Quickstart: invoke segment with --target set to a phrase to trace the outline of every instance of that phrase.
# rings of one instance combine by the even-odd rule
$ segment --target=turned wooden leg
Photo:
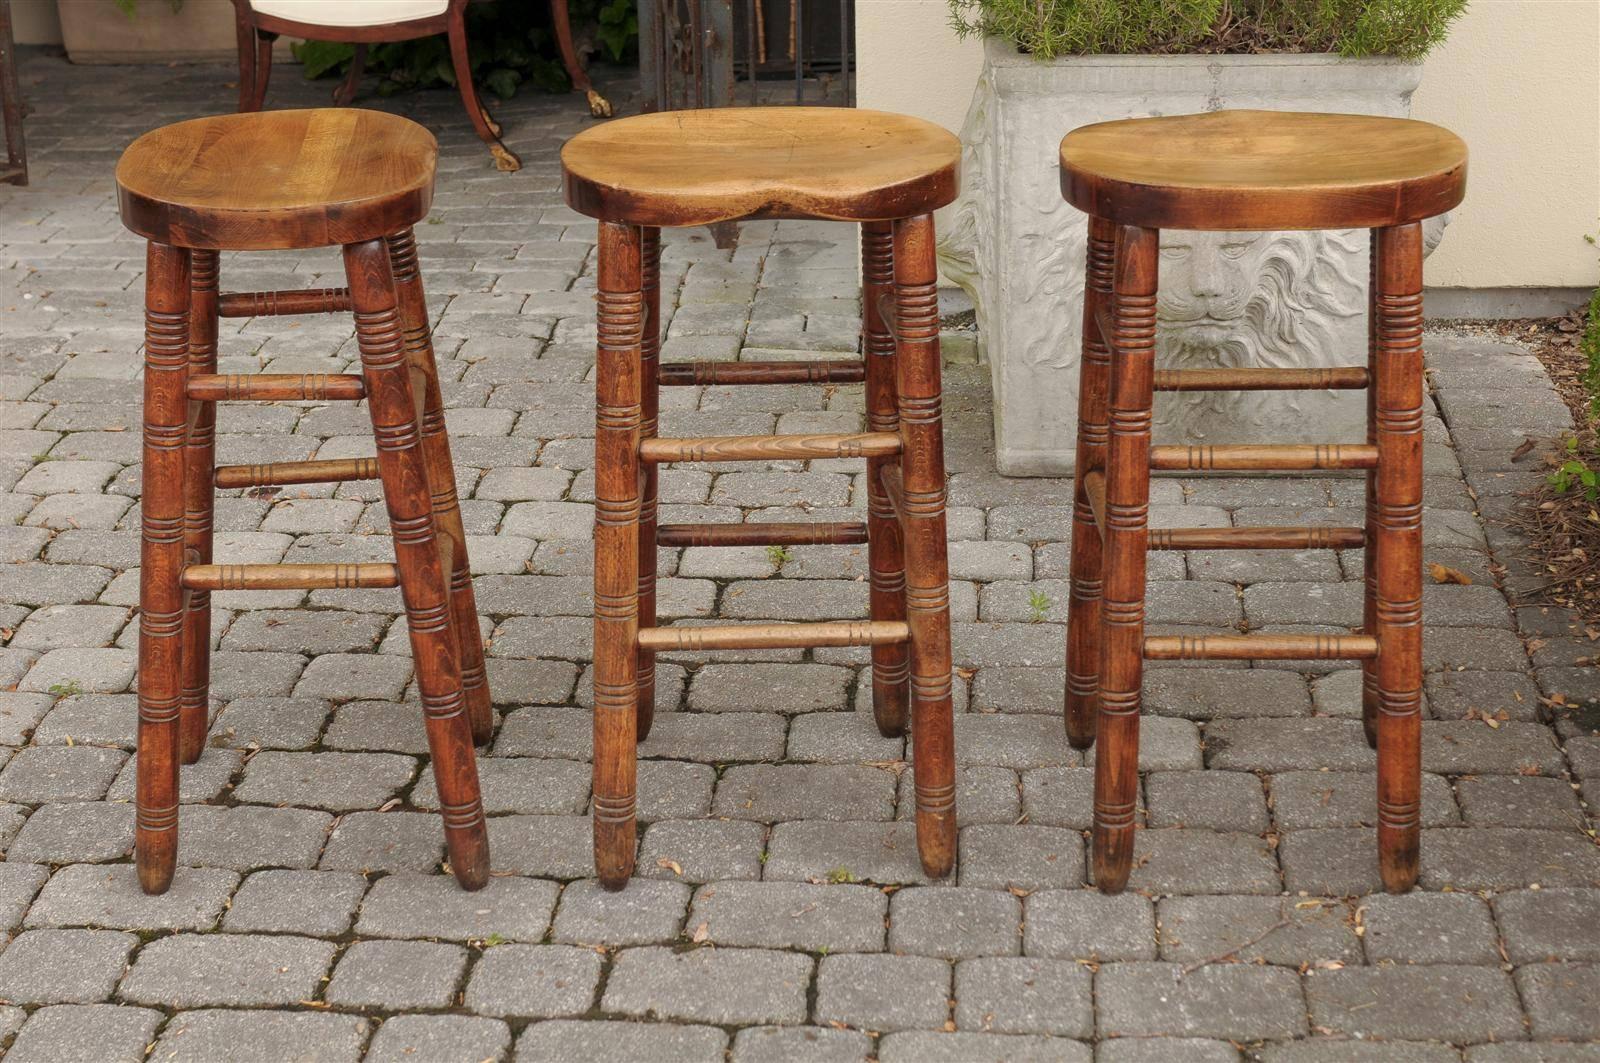
[[[189,563],[210,564],[213,556],[214,466],[216,404],[208,400],[189,403],[188,432],[185,449],[185,547]],[[194,764],[202,754],[209,725],[210,591],[190,590],[183,632],[183,675],[181,689],[180,758],[183,764]],[[218,251],[198,250],[191,252],[191,326],[189,352],[190,372],[213,375],[217,367],[218,311]]]
[[[946,493],[941,410],[941,374],[934,220],[930,213],[896,221],[893,228],[896,323],[896,372],[903,506],[903,538],[906,561],[905,607],[910,633],[910,691],[918,847],[924,872],[935,878],[948,874],[954,866],[957,842],[946,516]]]
[[[354,52],[350,68],[345,79],[333,93],[333,103],[337,106],[347,106],[352,103],[357,93],[363,75],[368,47],[365,43],[356,43],[354,47]]]
[[[438,792],[451,870],[464,889],[478,889],[487,882],[489,867],[488,841],[460,667],[459,641],[453,629],[448,575],[443,568],[425,447],[413,397],[410,357],[403,331],[387,242],[379,239],[344,247],[344,258],[382,484],[400,576],[401,590]]]
[[[1378,460],[1373,511],[1375,531],[1371,549],[1376,554],[1375,629],[1377,640],[1378,836],[1380,873],[1389,892],[1409,891],[1418,877],[1420,840],[1421,710],[1423,444],[1422,259],[1421,225],[1414,223],[1378,230],[1376,376],[1373,382]]]
[[[576,91],[584,92],[592,114],[596,117],[611,117],[613,112],[612,106],[593,86],[590,79],[580,63],[573,45],[568,0],[550,0],[550,10],[552,22],[563,64]]]
[[[149,894],[165,893],[173,877],[177,847],[182,661],[185,599],[180,580],[185,561],[185,449],[188,400],[185,392],[189,368],[191,259],[189,250],[151,242],[147,255],[143,449],[142,456],[140,611],[136,801],[136,862],[141,888]]]
[[[1105,508],[1103,594],[1100,610],[1100,676],[1094,785],[1093,872],[1096,885],[1105,893],[1121,892],[1131,872],[1139,780],[1138,758],[1143,652],[1148,508],[1159,234],[1156,230],[1124,225],[1118,234],[1115,258]]]
[[[641,439],[657,436],[659,427],[660,277],[660,244],[658,228],[646,227],[641,230],[641,254],[643,313],[641,345]],[[643,464],[639,515],[638,568],[638,609],[640,626],[654,626],[656,622],[656,580],[659,468],[655,462]],[[655,653],[641,648],[637,654],[636,740],[642,742],[647,738],[653,723],[655,692]]]
[[[899,432],[895,370],[895,340],[891,322],[884,317],[885,306],[892,305],[894,289],[893,225],[888,222],[870,222],[862,224],[863,319],[867,428],[873,432]],[[906,621],[906,580],[904,548],[900,526],[882,481],[883,471],[897,464],[894,457],[867,459],[868,503],[868,544],[870,583],[870,618],[875,621],[900,622]],[[907,723],[910,667],[908,646],[896,643],[872,646],[872,705],[877,728],[887,737],[903,736]]]
[[[487,145],[498,169],[504,172],[513,172],[521,169],[521,160],[500,141],[500,127],[492,122],[478,95],[473,79],[464,18],[465,5],[452,4],[447,19],[447,35],[457,86],[470,121],[481,140]]]
[[[1379,255],[1377,230],[1372,230],[1370,236],[1368,302],[1368,360],[1369,382],[1366,392],[1366,443],[1375,445],[1377,441],[1376,400],[1378,329],[1378,261]],[[1376,552],[1374,545],[1376,524],[1377,474],[1374,468],[1365,473],[1365,510],[1363,568],[1363,634],[1376,635]],[[1364,660],[1362,664],[1362,718],[1365,737],[1369,747],[1376,749],[1378,744],[1378,686],[1376,660]]]
[[[639,443],[642,425],[641,363],[645,313],[642,286],[642,232],[635,226],[601,222],[598,243],[598,333],[596,379],[596,487],[594,543],[594,746],[592,811],[596,868],[601,884],[610,890],[623,887],[634,870],[636,834],[636,756],[638,696],[639,563],[640,551]]]
[[[1099,633],[1103,559],[1101,541],[1084,483],[1091,471],[1104,475],[1106,464],[1108,400],[1110,357],[1108,342],[1101,334],[1098,317],[1101,308],[1110,309],[1116,225],[1104,219],[1090,218],[1088,223],[1075,473],[1074,513],[1070,554],[1070,582],[1066,653],[1065,724],[1069,743],[1076,749],[1088,749],[1095,740],[1099,682]]]
[[[460,675],[473,742],[485,745],[493,736],[494,720],[465,532],[456,487],[455,467],[451,456],[424,288],[418,265],[414,232],[409,229],[390,237],[387,241],[407,356],[426,387],[421,428],[422,446],[431,492],[431,504],[438,533],[451,540],[450,602],[453,628],[458,641]]]

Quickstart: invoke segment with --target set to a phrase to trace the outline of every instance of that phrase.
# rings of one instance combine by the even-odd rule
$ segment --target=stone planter
[[[1098,121],[1229,108],[1319,111],[1406,116],[1421,64],[1388,60],[1344,60],[1328,55],[1087,56],[1040,62],[992,39],[964,129],[963,188],[940,250],[943,272],[972,293],[993,382],[998,468],[1006,475],[1063,475],[1072,471],[1087,217],[1061,200],[1058,182],[1058,143],[1067,130]],[[1365,365],[1368,237],[1363,231],[1264,234],[1164,232],[1157,364],[1163,368]],[[1157,442],[1358,442],[1364,439],[1365,393],[1328,391],[1157,395]],[[1430,226],[1430,248],[1443,224]]]
[[[63,43],[72,62],[82,64],[145,63],[231,59],[237,55],[234,8],[230,0],[186,0],[176,12],[168,0],[140,0],[132,18],[122,13],[111,0],[57,0]]]

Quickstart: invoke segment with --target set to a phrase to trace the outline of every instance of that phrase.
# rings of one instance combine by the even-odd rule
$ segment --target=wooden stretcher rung
[[[202,401],[313,401],[358,400],[365,398],[366,392],[363,377],[355,374],[193,374],[188,378],[187,394],[190,399]]]
[[[906,514],[902,468],[897,464],[889,464],[881,467],[879,477],[887,500],[897,520],[904,526]]]
[[[369,480],[380,478],[377,458],[354,458],[252,465],[219,466],[215,471],[214,483],[217,488],[236,488]]]
[[[1096,469],[1084,474],[1084,489],[1087,496],[1097,532],[1098,532],[1103,542],[1105,534],[1105,497],[1106,485],[1103,471]]]
[[[1377,639],[1371,635],[1277,634],[1249,635],[1151,636],[1144,639],[1144,658],[1151,660],[1367,660],[1377,657]]]
[[[1329,526],[1281,527],[1247,527],[1153,529],[1149,530],[1149,550],[1179,550],[1268,549],[1305,550],[1310,549],[1355,549],[1364,546],[1365,533],[1362,528]]]
[[[859,522],[782,522],[778,523],[668,524],[660,525],[657,530],[657,545],[663,547],[708,547],[770,545],[838,545],[861,544],[868,542],[866,524]]]
[[[638,643],[640,650],[659,652],[678,650],[703,651],[730,649],[797,648],[874,645],[901,643],[909,641],[909,626],[903,621],[835,621],[831,622],[702,626],[646,627],[639,630]]]
[[[225,318],[242,317],[300,315],[306,314],[348,312],[351,308],[349,288],[327,288],[294,290],[223,293],[218,297],[218,315]]]
[[[756,361],[748,362],[702,361],[661,364],[659,372],[662,386],[859,383],[865,380],[865,363],[859,360],[823,360],[819,361]]]
[[[1097,307],[1095,315],[1095,324],[1100,333],[1103,342],[1109,350],[1113,345],[1114,323],[1111,307],[1102,301]]]
[[[1370,469],[1377,466],[1378,448],[1370,444],[1289,444],[1285,445],[1243,445],[1155,446],[1150,450],[1150,467],[1154,470],[1232,471]]]
[[[226,590],[345,589],[354,588],[390,588],[399,586],[399,567],[392,563],[354,563],[346,564],[224,565],[213,564],[185,566],[181,580],[183,587],[195,590],[221,591]]]
[[[1306,369],[1262,368],[1159,370],[1154,373],[1154,390],[1159,392],[1214,391],[1363,389],[1369,386],[1369,372],[1364,366]]]
[[[654,437],[641,440],[640,459],[649,462],[731,461],[875,457],[899,454],[902,441],[897,433],[878,432],[874,433],[707,437]]]

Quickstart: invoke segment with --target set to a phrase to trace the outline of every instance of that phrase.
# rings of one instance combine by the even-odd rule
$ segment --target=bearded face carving
[[[1161,238],[1157,365],[1164,369],[1203,368],[1305,368],[1365,363],[1361,321],[1365,299],[1365,241],[1355,232],[1289,232],[1267,233],[1166,231]],[[1163,393],[1157,397],[1157,433],[1164,442],[1227,442],[1261,438],[1264,430],[1289,421],[1310,422],[1351,400],[1345,393],[1319,392],[1217,392]]]

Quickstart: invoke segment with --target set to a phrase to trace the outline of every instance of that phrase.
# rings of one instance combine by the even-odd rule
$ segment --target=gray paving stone
[[[985,823],[1016,824],[1020,818],[1021,806],[1017,773],[1001,768],[977,766],[962,767],[958,765],[956,772],[956,801],[959,822],[967,825]],[[896,819],[913,820],[915,812],[915,771],[901,771],[899,780]]]
[[[880,1040],[879,1059],[886,1063],[1089,1063],[1093,1050],[1086,1044],[1068,1039],[1037,1036],[997,1035],[965,1032],[943,1033],[919,1030],[889,1033]]]
[[[685,924],[691,939],[719,945],[794,949],[811,952],[871,952],[883,949],[888,901],[881,892],[870,887],[845,884],[820,885],[803,883],[726,881],[700,887]]]
[[[789,712],[827,711],[844,707],[847,687],[853,675],[848,669],[818,664],[775,664],[707,664],[696,673],[690,685],[688,708],[700,712],[764,711],[776,703]],[[758,690],[761,697],[751,698]]]
[[[807,1016],[806,998],[813,967],[811,958],[797,954],[756,949],[701,948],[681,953],[660,946],[624,950],[617,955],[600,1005],[606,1012],[689,1022],[709,1022],[721,1025],[802,1022]],[[835,960],[847,960],[859,957],[831,957]]]
[[[397,811],[384,812],[357,812],[341,817],[329,836],[319,866],[323,868],[354,871],[427,872],[437,869],[443,859],[444,843],[442,823],[438,814]]]
[[[1465,1051],[1466,1063],[1585,1063],[1593,1058],[1594,1053],[1593,1046],[1585,1043],[1575,1044],[1553,1043],[1525,1043],[1488,1044],[1469,1046]]]
[[[1600,891],[1585,889],[1541,889],[1510,892],[1494,897],[1492,903],[1508,959],[1516,964],[1550,960],[1600,960]]]
[[[1101,960],[1155,959],[1156,953],[1156,929],[1152,901],[1134,892],[1108,896],[1091,889],[1045,890],[1032,893],[1024,900],[1024,952],[1028,955],[1062,959]]]
[[[1472,826],[1585,829],[1587,823],[1583,809],[1579,804],[1575,785],[1562,778],[1547,778],[1517,775],[1464,778],[1457,783],[1457,792],[1466,822]]]
[[[837,879],[885,884],[926,882],[916,848],[914,823],[903,821],[888,824],[859,822],[827,823],[801,822],[776,824],[771,830],[762,877],[768,880],[827,881]]]
[[[256,932],[299,933],[315,936],[334,937],[344,934],[350,927],[356,908],[367,888],[367,881],[358,874],[336,871],[266,870],[250,874],[233,897],[222,926],[232,933]]]
[[[544,939],[560,888],[555,883],[525,878],[495,877],[481,890],[469,893],[460,889],[454,879],[441,875],[396,874],[386,877],[374,885],[363,900],[355,929],[358,935],[399,938],[439,938],[457,941],[483,940],[495,935],[507,941],[538,941]]]
[[[682,926],[691,891],[684,883],[636,878],[622,891],[605,890],[594,879],[572,882],[563,890],[552,928],[552,940],[561,943],[611,947],[666,942],[676,938]]]
[[[1497,933],[1486,902],[1468,894],[1415,892],[1404,895],[1379,894],[1363,899],[1365,931],[1363,939],[1369,961],[1420,964],[1493,964],[1499,960]]]
[[[14,938],[0,956],[0,997],[14,1004],[93,1003],[108,1000],[127,967],[128,957],[139,942],[134,934],[99,930],[63,930],[29,930]]]
[[[563,879],[577,879],[593,874],[592,827],[589,816],[517,816],[493,816],[489,821],[489,839],[496,869],[526,875]]]
[[[7,855],[8,860],[56,864],[83,863],[117,860],[131,853],[134,839],[134,811],[131,805],[77,802],[41,806],[33,812],[10,845]],[[16,810],[21,806],[0,806]]]
[[[1249,1040],[1303,1036],[1307,1031],[1306,1013],[1297,974],[1279,967],[1246,965],[1208,965],[1192,970],[1173,964],[1134,962],[1102,965],[1095,977],[1097,1030],[1102,1037],[1135,1036],[1216,1037]]]
[[[1570,832],[1498,828],[1467,828],[1423,831],[1421,884],[1428,890],[1447,886],[1470,890],[1488,889],[1503,890],[1528,886],[1591,886],[1600,884],[1600,852],[1585,836]]]
[[[931,956],[951,960],[987,956],[1014,956],[1021,950],[1022,901],[1003,891],[958,887],[942,889],[909,889],[897,891],[891,900],[889,946],[891,952]]]
[[[1325,771],[1276,772],[1271,778],[1272,815],[1280,830],[1294,830],[1323,827],[1376,826],[1377,817],[1376,774],[1367,772]],[[1427,827],[1452,825],[1461,822],[1448,780],[1438,775],[1424,774],[1422,778],[1422,823]]]
[[[0,862],[0,931],[10,930],[18,926],[31,901],[48,878],[50,873],[46,867],[19,862]]]
[[[64,801],[94,801],[104,796],[127,756],[122,750],[91,746],[34,746],[25,748],[12,757],[0,774],[0,800],[36,804]]]
[[[1376,757],[1366,744],[1360,722],[1322,718],[1299,719],[1225,719],[1213,721],[1207,728],[1205,746],[1207,767],[1247,771],[1342,770],[1374,770]]]
[[[766,827],[756,822],[708,820],[672,820],[651,824],[645,831],[637,861],[638,873],[644,876],[694,883],[734,879],[757,879],[762,877],[766,842]]]
[[[476,1013],[505,1018],[543,1019],[580,1016],[591,1010],[601,975],[601,954],[591,949],[560,945],[498,945],[487,949],[475,967],[465,993],[466,1006]]]
[[[894,817],[896,782],[893,772],[869,766],[817,764],[813,765],[744,765],[731,768],[720,778],[712,811],[718,816],[772,822],[791,820],[887,820]]]
[[[818,965],[815,1016],[819,1022],[842,1025],[875,1032],[922,1028],[943,1029],[949,1015],[951,968],[946,961],[930,957],[861,954],[824,957]]]
[[[1267,963],[1295,967],[1305,962],[1361,963],[1361,940],[1353,929],[1352,909],[1339,902],[1256,896],[1217,896],[1213,897],[1168,897],[1161,900],[1156,913],[1161,929],[1161,959],[1188,964],[1220,962]]]
[[[1095,1032],[1090,970],[1073,961],[1037,958],[987,957],[960,961],[955,969],[955,1017],[958,1028],[983,1032],[1041,1034],[1088,1038]]]
[[[33,728],[56,703],[56,699],[48,693],[33,693],[13,691],[0,692],[0,745],[23,745]]]
[[[244,779],[234,791],[239,801],[274,805],[295,804],[337,812],[376,808],[412,780],[417,766],[411,757],[378,753],[304,753],[267,750],[256,755],[246,768]]]
[[[458,946],[439,943],[411,941],[357,941],[348,948],[339,960],[324,994],[326,1000],[335,1006],[353,1008],[380,1008],[384,1010],[443,1008],[451,1004],[467,962],[467,950]]]
[[[1269,819],[1260,778],[1251,773],[1214,771],[1164,771],[1151,773],[1145,783],[1148,807],[1148,825],[1153,828],[1185,827],[1221,831],[1265,833]]]
[[[121,984],[118,997],[126,1001],[175,1008],[215,1006],[287,1006],[315,997],[336,951],[333,943],[286,935],[184,934],[159,939],[145,946]]]
[[[582,814],[588,806],[590,766],[581,762],[549,759],[486,757],[478,760],[477,765],[485,812],[491,815],[510,813],[535,814]],[[419,808],[435,812],[440,805],[432,765],[424,769],[410,795],[410,803]],[[641,777],[645,768],[641,762]]]
[[[723,1063],[728,1035],[712,1026],[620,1021],[553,1020],[530,1024],[516,1040],[516,1059],[543,1063],[563,1063],[575,1059],[669,1059],[677,1063]]]
[[[1096,1048],[1095,1063],[1237,1063],[1241,1058],[1239,1051],[1233,1045],[1223,1041],[1198,1038],[1117,1038],[1103,1041]]]
[[[1377,868],[1376,830],[1363,828],[1336,829],[1330,828],[1293,831],[1281,836],[1278,851],[1286,888],[1289,892],[1316,897],[1344,897],[1371,894],[1384,889]]]
[[[1050,768],[1030,770],[1022,774],[1023,808],[1029,823],[1044,826],[1067,827],[1079,830],[1089,829],[1092,823],[1093,768]]]
[[[1014,887],[1026,890],[1071,888],[1083,884],[1085,871],[1083,838],[1076,832],[1053,827],[1024,825],[1014,826],[981,824],[962,829],[960,836],[960,885],[1004,889]]]
[[[244,871],[265,867],[310,868],[316,865],[333,818],[326,813],[303,809],[232,806],[187,805],[180,814],[178,862],[192,866],[221,867]]]
[[[1568,1039],[1593,1041],[1600,1036],[1600,967],[1589,964],[1527,964],[1516,971],[1516,986],[1527,1009],[1534,1038],[1539,1039]]]
[[[168,890],[161,895],[147,895],[140,889],[134,867],[129,864],[105,865],[81,864],[60,868],[40,892],[24,920],[28,927],[59,927],[84,926],[139,930],[206,930],[213,929],[239,880],[239,874],[228,870],[178,867]]]
[[[1137,830],[1134,840],[1133,870],[1128,881],[1131,888],[1151,893],[1277,893],[1280,889],[1278,866],[1268,843],[1256,835],[1189,829]]]
[[[1519,1040],[1524,1034],[1516,993],[1509,976],[1493,968],[1449,965],[1313,970],[1306,975],[1306,996],[1313,1024],[1331,1033],[1362,1037],[1449,1040],[1463,1044],[1490,1040]]]
[[[360,1060],[370,1027],[369,1021],[358,1016],[304,1011],[207,1009],[177,1014],[166,1026],[150,1057],[173,1063],[203,1063],[232,1056],[240,1045],[248,1045],[264,1059],[315,1059],[322,1063],[355,1063]]]
[[[34,1012],[6,1053],[6,1058],[17,1063],[140,1063],[164,1017],[160,1012],[149,1009],[97,1004],[83,1005],[62,1004],[43,1007]]]
[[[512,1043],[510,1028],[503,1021],[473,1016],[412,1014],[391,1016],[384,1021],[373,1038],[364,1059],[368,1063],[416,1063],[423,1060],[454,1058],[470,1059],[482,1063],[498,1063],[506,1058]]]
[[[1431,1042],[1392,1040],[1387,1039],[1366,1041],[1326,1036],[1315,1036],[1305,1040],[1279,1043],[1267,1046],[1260,1056],[1262,1063],[1390,1063],[1397,1060],[1403,1063],[1456,1063],[1459,1054],[1455,1047]],[[1469,1059],[1473,1050],[1468,1049]]]

